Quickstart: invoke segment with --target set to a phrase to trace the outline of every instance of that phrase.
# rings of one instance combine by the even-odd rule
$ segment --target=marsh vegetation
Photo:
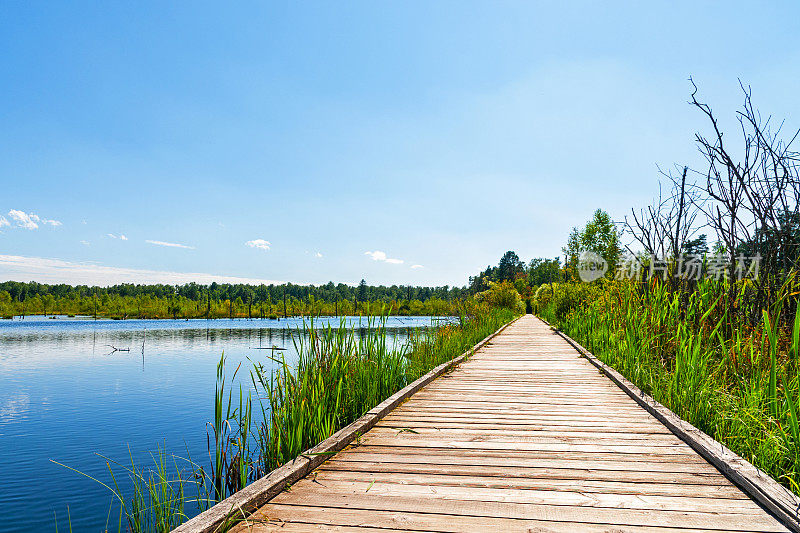
[[[678,164],[674,173],[664,172],[665,186],[652,205],[633,211],[619,226],[608,225],[609,218],[600,210],[585,227],[574,229],[564,250],[565,260],[556,278],[533,289],[532,304],[540,315],[564,331],[670,409],[800,494],[800,417],[798,370],[800,363],[800,173],[800,156],[792,146],[798,133],[783,133],[782,124],[760,114],[754,107],[749,88],[742,86],[744,104],[735,115],[737,130],[724,135],[721,121],[693,90],[689,103],[708,120],[709,134],[697,133],[695,141],[703,160],[698,168]],[[589,284],[580,281],[581,256],[587,252],[601,256],[612,268],[600,279]],[[612,267],[625,264],[635,268],[623,271]]]

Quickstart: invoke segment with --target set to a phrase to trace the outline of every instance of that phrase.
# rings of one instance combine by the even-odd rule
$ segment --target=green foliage
[[[552,310],[553,315],[556,320],[560,321],[567,317],[571,312],[595,298],[601,289],[599,284],[573,283],[554,283],[543,285],[538,288],[535,294],[533,303],[536,310],[545,309],[549,306]]]
[[[101,455],[106,462],[111,482],[107,484],[89,475],[57,462],[53,462],[88,478],[106,487],[111,493],[113,498],[119,506],[119,515],[117,523],[117,531],[167,533],[187,520],[186,503],[194,504],[201,510],[208,508],[210,502],[205,477],[202,469],[188,459],[167,454],[163,448],[159,447],[158,451],[152,455],[153,462],[151,466],[142,468],[136,465],[131,454],[130,467]],[[131,485],[132,494],[128,494],[122,489],[118,480],[121,475],[127,478]],[[110,530],[107,524],[106,532]],[[196,499],[191,496],[197,494]]]
[[[572,280],[577,278],[577,268],[580,255],[584,252],[592,252],[598,254],[606,260],[609,268],[606,277],[612,278],[622,259],[623,250],[620,244],[620,234],[610,217],[605,211],[598,209],[594,214],[592,219],[582,229],[574,228],[569,236],[567,244],[563,249],[565,256],[565,265]]]
[[[489,281],[489,289],[480,293],[475,296],[476,301],[480,302],[484,302],[492,307],[503,308],[519,313],[524,313],[525,306],[519,293],[513,284],[509,282],[503,282],[497,283]]]
[[[507,251],[500,260],[497,271],[497,281],[504,282],[512,282],[516,279],[517,275],[523,272],[525,268],[525,264],[521,261],[516,253],[512,251]]]
[[[487,266],[486,270],[469,278],[469,291],[473,294],[489,289],[489,282],[512,282],[519,293],[525,297],[529,296],[531,288],[552,281],[557,281],[561,279],[560,264],[559,258],[551,259],[538,258],[532,260],[527,267],[514,251],[508,251],[501,258],[497,267]]]
[[[528,282],[531,287],[537,287],[549,283],[561,280],[561,267],[559,258],[552,259],[540,258],[535,258],[530,261],[528,269]]]

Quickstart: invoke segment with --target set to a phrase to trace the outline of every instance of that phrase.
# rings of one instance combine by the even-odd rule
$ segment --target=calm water
[[[0,511],[0,533],[55,529],[55,514],[61,531],[66,531],[68,506],[74,532],[104,531],[111,500],[109,491],[98,484],[51,462],[51,459],[78,469],[101,480],[110,481],[104,460],[96,452],[129,465],[129,449],[139,465],[151,462],[149,452],[165,446],[169,452],[184,456],[187,450],[200,465],[207,465],[206,422],[212,420],[216,366],[224,350],[229,370],[248,358],[265,361],[268,352],[256,348],[274,346],[284,348],[287,361],[296,357],[289,331],[301,324],[302,320],[132,320],[122,321],[28,318],[24,320],[0,321]],[[387,323],[398,342],[403,342],[407,328],[431,325],[431,317],[391,317]],[[130,352],[113,352],[111,347],[130,348]],[[112,526],[119,517],[115,512],[111,519]]]

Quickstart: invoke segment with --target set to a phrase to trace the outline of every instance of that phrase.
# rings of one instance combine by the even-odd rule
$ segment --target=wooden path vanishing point
[[[788,530],[667,429],[540,320],[528,315],[515,322],[452,372],[433,381],[385,417],[362,437],[266,504],[233,531],[282,532],[331,530],[367,533],[392,530],[438,532],[528,531],[533,532],[712,531],[784,531]]]

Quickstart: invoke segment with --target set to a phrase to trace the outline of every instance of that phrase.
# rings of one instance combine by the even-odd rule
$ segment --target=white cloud
[[[377,250],[375,251],[368,251],[364,253],[371,257],[375,261],[380,261],[392,264],[402,264],[404,261],[400,259],[392,258],[387,257],[386,253],[382,251]]]
[[[411,269],[419,269],[424,268],[423,265],[417,264],[410,266]]]
[[[189,249],[193,250],[195,247],[182,244],[166,242],[162,241],[154,240],[147,240],[144,242],[151,244],[159,246],[167,247],[171,247],[185,249]]]
[[[17,226],[27,229],[31,230],[38,229],[38,224],[36,223],[39,217],[35,215],[30,215],[22,211],[11,209],[8,214],[11,218],[16,222]]]
[[[271,243],[263,239],[256,239],[245,242],[246,246],[253,248],[261,249],[266,251],[270,250]]]
[[[41,217],[33,213],[27,213],[23,211],[11,209],[8,214],[18,227],[30,230],[34,230],[39,228],[39,223],[55,227],[63,225],[60,221]]]
[[[4,226],[10,226],[10,224],[9,222],[4,216],[0,215],[0,228],[2,228]]]
[[[121,239],[119,240],[127,241],[128,239],[124,234],[120,234],[119,238]]]
[[[72,262],[57,259],[4,255],[0,255],[0,279],[20,281],[37,281],[43,283],[62,283],[96,285],[110,285],[122,283],[147,283],[180,284],[192,282],[207,284],[215,281],[219,283],[279,284],[283,281],[199,273],[188,273],[139,269],[105,266],[97,264]]]
[[[129,240],[128,239],[124,234],[116,235],[108,232],[107,236],[113,239],[119,239],[125,241]],[[161,243],[161,241],[147,241],[153,243],[151,244]],[[171,243],[164,243],[160,245],[168,245]],[[180,245],[173,245],[176,246],[180,247]]]
[[[378,261],[385,261],[387,257],[385,252],[380,251],[376,251],[372,252],[368,251],[364,254],[370,256],[373,260]]]
[[[320,252],[316,252],[315,255],[315,257],[320,258],[324,257],[323,256]]]
[[[82,245],[89,246],[90,244],[90,242],[85,240],[81,240],[80,242]]]

